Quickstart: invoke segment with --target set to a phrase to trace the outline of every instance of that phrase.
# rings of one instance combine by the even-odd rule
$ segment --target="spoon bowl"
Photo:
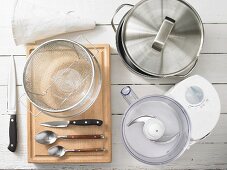
[[[66,150],[61,146],[54,146],[48,149],[48,154],[52,156],[59,157],[61,157],[65,155]]]
[[[57,139],[58,138],[56,134],[54,132],[50,131],[46,130],[48,131],[43,131],[37,134],[35,138],[36,141],[41,144],[50,144],[54,143]]]

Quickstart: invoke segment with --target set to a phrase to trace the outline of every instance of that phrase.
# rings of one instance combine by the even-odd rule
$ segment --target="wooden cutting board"
[[[112,157],[111,128],[111,120],[110,97],[110,47],[106,43],[101,45],[87,46],[90,51],[95,54],[97,58],[101,68],[102,74],[102,87],[99,95],[97,99],[93,105],[84,113],[78,116],[72,117],[67,119],[61,118],[54,118],[41,113],[36,116],[31,115],[39,113],[39,110],[34,107],[28,100],[27,105],[27,133],[28,155],[28,162],[35,163],[92,163],[111,162]],[[71,135],[100,134],[104,134],[105,138],[103,139],[91,139],[77,140],[79,139],[68,140],[58,139],[54,144],[48,145],[44,145],[40,144],[35,141],[35,135],[40,132],[46,130],[50,130],[54,132],[59,135]],[[65,120],[86,119],[90,118],[99,119],[103,120],[103,125],[99,127],[97,126],[88,126],[84,127],[76,126],[70,126],[66,128],[51,128],[40,126],[41,122]],[[60,145],[67,149],[97,148],[104,148],[107,150],[104,152],[94,153],[68,153],[63,157],[59,158],[48,155],[48,148],[56,145]],[[27,46],[27,57],[31,52],[36,46]]]

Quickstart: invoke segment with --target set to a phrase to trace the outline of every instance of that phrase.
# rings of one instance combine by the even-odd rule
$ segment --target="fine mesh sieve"
[[[90,104],[86,101],[94,102],[90,99],[95,88],[101,84],[100,74],[100,69],[95,58],[87,49],[78,43],[72,41],[60,39],[61,40],[52,40],[44,43],[35,49],[30,55],[24,69],[23,80],[25,91],[28,97],[34,105],[43,111],[53,113],[51,114],[57,117],[59,112],[64,112],[73,109],[77,109],[81,107],[85,104]],[[61,115],[60,117],[67,117],[69,113],[65,113],[65,115]],[[94,80],[98,78],[98,81]]]

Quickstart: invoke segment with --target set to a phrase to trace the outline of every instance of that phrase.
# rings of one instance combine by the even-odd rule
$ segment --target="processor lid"
[[[216,125],[219,119],[221,110],[221,106],[219,97],[217,92],[210,82],[209,82],[204,78],[200,76],[196,75],[194,75],[184,80],[177,84],[165,94],[179,102],[186,110],[190,119],[191,125],[191,140],[193,141],[197,141],[204,138],[205,137],[211,132]],[[180,91],[181,93],[178,92]]]
[[[179,103],[172,99],[168,97],[164,96],[148,96],[141,99],[130,105],[129,109],[125,112],[122,122],[122,135],[125,146],[129,153],[138,160],[145,163],[153,165],[164,164],[174,160],[180,156],[184,152],[188,145],[190,140],[190,121],[185,110]]]

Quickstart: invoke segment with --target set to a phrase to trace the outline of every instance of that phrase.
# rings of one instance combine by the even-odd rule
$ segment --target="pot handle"
[[[116,10],[111,20],[111,24],[114,31],[116,32],[117,29],[116,28],[114,24],[114,19],[116,15],[124,6],[128,6],[132,7],[135,5],[129,4],[123,4],[119,6]]]
[[[128,86],[124,87],[121,91],[121,94],[125,100],[129,105],[133,103],[137,100],[138,100],[138,97],[137,96],[131,88],[130,86]]]
[[[166,16],[156,36],[152,45],[152,48],[159,52],[161,52],[164,47],[165,44],[175,24],[175,20],[171,18]]]
[[[197,58],[193,65],[188,72],[183,75],[176,75],[173,77],[184,77],[182,78],[186,77],[192,72],[196,65],[198,61],[198,58]]]

